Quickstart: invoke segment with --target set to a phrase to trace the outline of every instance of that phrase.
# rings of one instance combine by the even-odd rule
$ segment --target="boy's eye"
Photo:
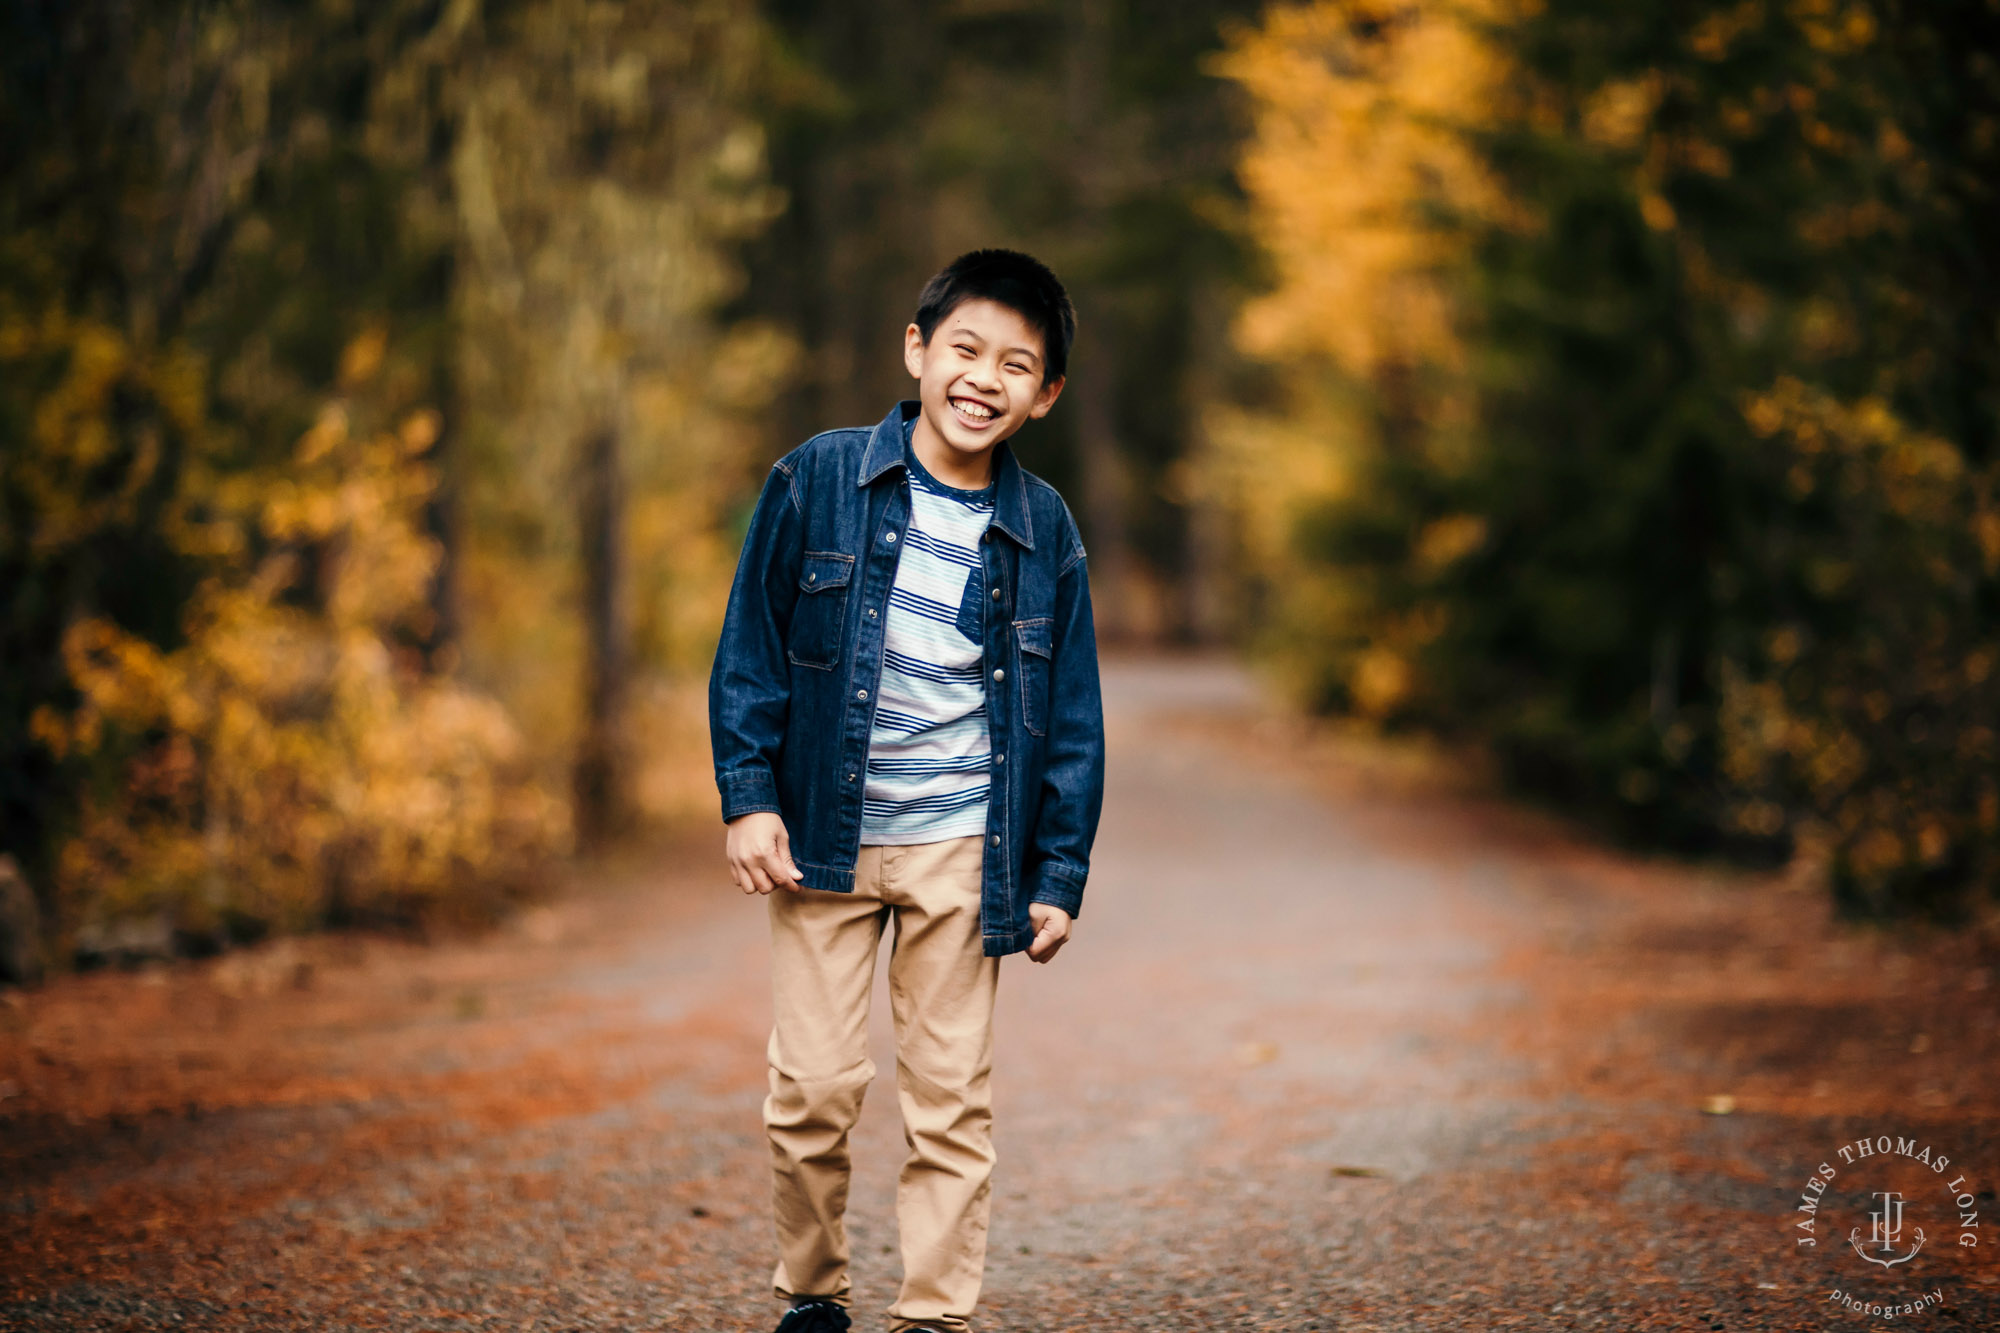
[[[969,356],[976,355],[973,349],[968,345],[961,344],[955,345],[956,349]]]

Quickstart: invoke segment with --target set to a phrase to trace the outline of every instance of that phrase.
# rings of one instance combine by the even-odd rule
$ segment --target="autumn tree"
[[[1515,778],[1642,840],[1812,858],[1855,909],[1959,911],[1970,886],[2000,883],[2000,794],[1993,781],[2000,518],[1996,518],[1992,197],[2000,99],[1991,9],[1806,2],[1696,6],[1669,16],[1579,3],[1380,6],[1353,0],[1278,10],[1234,47],[1230,68],[1258,98],[1258,133],[1243,168],[1280,283],[1240,326],[1245,346],[1286,369],[1290,409],[1236,433],[1245,470],[1274,463],[1270,446],[1297,443],[1311,495],[1277,514],[1263,569],[1289,609],[1272,645],[1317,704],[1483,739]]]
[[[283,459],[337,380],[344,347],[366,329],[394,338],[388,373],[375,384],[385,410],[429,399],[443,364],[438,299],[450,286],[449,244],[411,219],[407,205],[422,162],[366,151],[380,88],[435,57],[452,19],[431,5],[391,3],[348,14],[254,4],[79,5],[11,5],[0,41],[0,113],[6,119],[0,180],[0,628],[7,667],[0,707],[1,840],[22,858],[51,908],[57,848],[80,819],[79,794],[111,782],[145,736],[128,737],[111,751],[59,761],[31,734],[30,719],[77,697],[61,648],[65,627],[95,618],[168,649],[186,635],[183,612],[201,580],[254,554],[231,544],[240,530],[214,519],[246,477]],[[410,632],[430,636],[436,617]]]
[[[708,614],[721,571],[714,536],[727,518],[719,497],[763,382],[783,363],[784,343],[752,325],[731,333],[713,315],[742,281],[729,246],[762,227],[783,202],[764,181],[763,136],[744,103],[763,56],[761,26],[733,5],[683,0],[606,6],[575,0],[535,0],[489,15],[475,56],[462,70],[464,131],[452,169],[466,277],[455,297],[464,368],[481,449],[470,505],[480,613],[474,651],[480,669],[524,697],[552,687],[574,695],[552,703],[525,698],[527,713],[573,744],[571,781],[579,840],[597,847],[633,820],[633,676],[642,667],[689,667],[688,629]]]
[[[609,834],[639,777],[652,810],[687,802],[679,787],[662,800],[656,769],[707,767],[670,674],[691,672],[728,586],[730,485],[785,339],[710,318],[735,283],[728,247],[777,207],[741,97],[764,48],[756,15],[716,4],[474,0],[304,7],[242,0],[214,4],[13,6],[0,33],[7,154],[0,202],[0,627],[8,664],[0,707],[6,849],[21,854],[65,949],[120,918],[144,915],[190,944],[493,901],[569,840],[573,792],[585,836]],[[619,741],[649,751],[646,773],[625,771]]]

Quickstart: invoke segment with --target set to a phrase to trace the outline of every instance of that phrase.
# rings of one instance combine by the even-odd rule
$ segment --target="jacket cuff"
[[[728,822],[744,814],[762,811],[782,813],[778,804],[774,777],[768,768],[752,767],[717,774],[717,783],[721,798],[721,809],[724,822]]]
[[[1045,861],[1036,869],[1034,877],[1035,887],[1030,901],[1057,907],[1074,919],[1080,914],[1080,907],[1087,871],[1053,861]]]

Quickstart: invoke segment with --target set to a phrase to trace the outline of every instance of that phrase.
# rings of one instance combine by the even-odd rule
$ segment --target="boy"
[[[1052,407],[1063,385],[1076,316],[1060,281],[1041,263],[1011,250],[979,250],[959,257],[927,283],[905,337],[905,364],[919,388],[875,426],[820,433],[772,465],[746,534],[710,679],[710,726],[731,874],[742,891],[769,895],[774,1005],[764,1117],[772,1156],[780,1333],[849,1329],[848,1245],[843,1219],[850,1169],[848,1137],[875,1069],[867,1054],[867,1013],[878,940],[888,925],[899,1095],[909,1153],[898,1178],[897,1209],[905,1276],[889,1315],[896,1333],[966,1331],[982,1282],[989,1210],[991,1021],[1000,957],[1020,951],[1045,964],[1063,947],[1079,908],[1103,794],[1103,733],[1093,624],[1082,542],[1063,498],[1016,463],[1006,439]]]

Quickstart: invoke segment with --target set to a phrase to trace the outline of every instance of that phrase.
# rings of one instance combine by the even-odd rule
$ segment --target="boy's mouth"
[[[964,424],[974,428],[981,428],[989,424],[999,415],[998,410],[978,400],[951,395],[948,400],[955,413]]]

